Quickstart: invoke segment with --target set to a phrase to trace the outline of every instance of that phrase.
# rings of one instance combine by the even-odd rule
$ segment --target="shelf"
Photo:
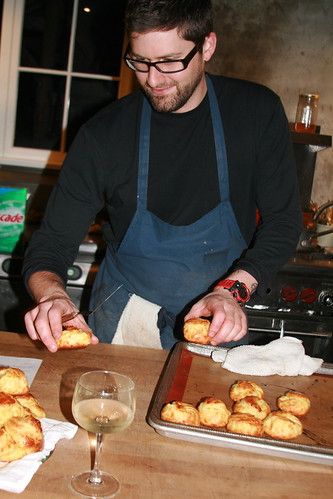
[[[309,150],[312,152],[317,152],[324,149],[328,148],[332,146],[332,136],[328,135],[324,135],[317,133],[303,133],[297,132],[293,130],[293,124],[289,124],[292,141],[295,144],[300,144],[309,146]]]

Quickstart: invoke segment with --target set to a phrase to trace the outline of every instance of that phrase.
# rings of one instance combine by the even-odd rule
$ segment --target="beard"
[[[175,112],[183,107],[188,101],[191,97],[198,86],[204,74],[202,73],[197,74],[195,79],[184,85],[177,81],[173,81],[173,85],[174,85],[176,89],[176,93],[166,96],[157,96],[153,94],[150,88],[147,84],[141,85],[141,87],[149,101],[153,107],[157,111],[166,113],[171,112]]]

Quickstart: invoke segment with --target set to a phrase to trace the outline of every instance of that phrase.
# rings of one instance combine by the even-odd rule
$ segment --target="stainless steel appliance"
[[[262,344],[283,335],[290,335],[301,338],[308,355],[320,357],[329,362],[333,362],[333,255],[325,251],[315,250],[307,253],[299,252],[289,261],[277,275],[266,295],[261,298],[257,297],[246,305],[251,343]]]
[[[24,314],[29,308],[33,306],[33,302],[26,290],[21,276],[22,264],[23,261],[22,256],[5,254],[0,254],[0,330],[6,330],[16,332],[25,332],[24,319]],[[67,271],[68,278],[67,291],[78,308],[83,311],[88,310],[92,284],[98,269],[98,249],[96,243],[81,243],[78,255],[74,263]]]

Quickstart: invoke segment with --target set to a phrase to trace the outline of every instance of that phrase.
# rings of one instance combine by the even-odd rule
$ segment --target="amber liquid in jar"
[[[316,129],[316,125],[307,125],[303,123],[299,122],[296,122],[294,127],[296,132],[303,133],[315,133]]]
[[[303,133],[315,133],[317,120],[319,94],[300,94],[299,97],[294,127],[296,132]]]

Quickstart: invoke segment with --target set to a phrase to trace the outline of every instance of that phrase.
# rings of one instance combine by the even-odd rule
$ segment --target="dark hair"
[[[133,32],[142,33],[150,31],[166,31],[178,28],[178,33],[183,39],[192,41],[197,44],[203,43],[206,36],[213,31],[213,24],[212,5],[211,0],[128,0],[125,18],[126,32],[129,37]]]

